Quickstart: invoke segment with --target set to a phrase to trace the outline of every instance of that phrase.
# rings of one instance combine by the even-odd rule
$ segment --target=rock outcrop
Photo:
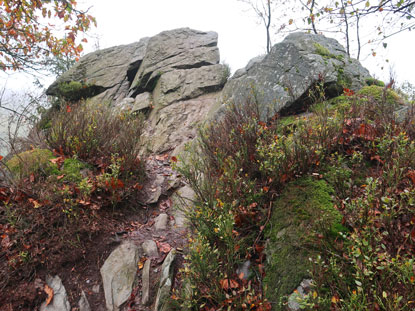
[[[143,38],[138,42],[127,45],[117,46],[102,50],[99,50],[82,57],[79,62],[68,71],[58,78],[47,90],[46,95],[59,95],[59,84],[73,81],[82,82],[86,87],[93,88],[91,94],[98,96],[97,99],[110,102],[122,100],[128,93],[130,85],[144,58],[149,38]]]
[[[143,90],[152,91],[157,80],[162,75],[174,70],[197,68],[204,66],[219,64],[219,50],[217,46],[218,35],[214,32],[203,32],[186,28],[182,28],[170,31],[165,31],[153,37],[149,40],[147,50],[143,62],[138,71],[130,88],[133,95],[139,94]]]
[[[363,86],[366,78],[370,77],[369,72],[356,60],[349,58],[345,50],[336,40],[319,35],[300,33],[294,33],[289,35],[280,43],[273,46],[269,54],[264,57],[258,57],[252,60],[244,69],[238,70],[235,74],[226,84],[223,91],[223,99],[238,104],[244,103],[248,98],[252,98],[254,93],[258,102],[262,119],[266,120],[279,112],[299,111],[303,108],[307,108],[307,99],[309,92],[318,82],[324,84],[326,93],[329,97],[339,96],[345,87],[356,91]]]
[[[115,47],[89,54],[48,88],[48,95],[58,95],[60,83],[79,82],[92,90],[88,93],[93,101],[110,101],[117,112],[121,110],[144,114],[146,118],[140,155],[146,154],[146,173],[149,181],[143,186],[143,197],[137,202],[150,208],[158,204],[162,211],[154,221],[153,234],[142,238],[141,250],[131,241],[121,245],[108,257],[101,269],[107,310],[120,310],[131,295],[134,286],[140,254],[148,257],[142,273],[142,295],[140,303],[148,308],[151,304],[155,311],[166,310],[173,280],[173,265],[178,247],[174,246],[169,253],[170,245],[161,241],[161,235],[186,233],[185,211],[192,208],[196,193],[175,175],[169,163],[170,155],[176,155],[184,148],[184,144],[194,139],[197,135],[198,125],[209,119],[220,118],[229,100],[238,105],[243,104],[255,94],[262,120],[267,120],[277,113],[299,113],[310,104],[309,94],[315,90],[317,85],[322,86],[328,97],[338,96],[345,88],[356,90],[362,87],[369,73],[358,61],[349,58],[344,49],[336,40],[317,35],[301,33],[291,34],[282,42],[274,46],[269,54],[253,58],[245,68],[239,69],[228,81],[229,69],[220,63],[216,32],[204,32],[183,28],[164,32],[129,45]],[[308,267],[304,262],[309,256],[302,244],[303,240],[291,216],[286,216],[289,206],[282,216],[278,214],[279,227],[275,225],[267,252],[268,275],[265,281],[272,292],[271,301],[277,300],[274,295],[288,295],[308,274]],[[326,192],[315,199],[325,199],[331,215],[320,216],[329,224],[339,220],[331,206],[331,198]],[[238,275],[248,279],[253,272],[249,259],[238,267]],[[152,297],[152,283],[149,278],[159,271],[160,279],[156,297]],[[326,210],[315,204],[310,207],[306,204],[314,198],[310,196],[299,203],[302,208],[310,208],[322,213]],[[160,270],[151,269],[151,265],[162,264],[160,258],[168,252]],[[83,294],[82,308],[88,311],[88,303]],[[295,297],[292,295],[290,308],[296,310]],[[296,186],[317,188],[307,183]],[[162,249],[163,244],[167,244],[169,250]],[[302,199],[299,193],[297,199]]]
[[[143,151],[148,151],[152,153],[161,153],[172,150],[196,136],[197,124],[205,120],[210,107],[214,106],[219,98],[219,93],[226,81],[229,74],[229,67],[219,64],[220,58],[217,45],[218,35],[214,32],[205,32],[184,28],[163,32],[151,38],[145,38],[136,43],[128,45],[115,47],[91,53],[83,57],[74,67],[64,74],[48,88],[47,95],[59,95],[59,84],[74,81],[81,83],[91,91],[85,93],[97,102],[106,101],[112,102],[119,109],[145,113],[148,117],[143,141]]]

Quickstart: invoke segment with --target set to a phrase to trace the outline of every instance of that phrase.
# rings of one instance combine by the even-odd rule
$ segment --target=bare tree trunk
[[[267,53],[270,53],[271,47],[271,38],[270,34],[271,18],[271,0],[267,0],[267,19],[268,17],[266,24],[265,24],[267,36]]]
[[[359,23],[360,19],[359,14],[360,13],[356,12],[356,27],[358,48],[357,56],[357,60],[359,60],[360,56],[361,48],[360,35],[359,31],[360,31],[359,27]]]
[[[315,4],[315,0],[312,0],[310,10],[310,16],[312,27],[314,33],[317,34],[317,31],[315,25],[315,20],[313,11]]]
[[[345,22],[345,26],[346,44],[346,48],[348,56],[350,57],[350,47],[349,28],[348,19],[345,6],[344,4],[344,0],[342,0],[341,3],[342,3],[342,7],[343,15]]]

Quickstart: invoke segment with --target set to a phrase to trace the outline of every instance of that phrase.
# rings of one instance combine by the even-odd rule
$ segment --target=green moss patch
[[[27,177],[32,174],[36,174],[39,173],[46,176],[59,173],[58,167],[56,163],[52,163],[50,160],[54,158],[53,154],[50,150],[46,149],[34,149],[27,151],[23,152],[14,156],[6,163],[8,167],[15,175],[23,177]]]
[[[386,86],[384,85],[386,84],[382,81],[374,78],[367,78],[366,80],[365,78],[365,83],[369,86],[374,85],[382,87]]]
[[[58,96],[68,101],[72,102],[76,102],[82,99],[92,97],[98,94],[103,91],[101,88],[92,84],[86,84],[81,82],[75,81],[68,82],[60,83],[58,87]]]
[[[361,89],[358,93],[358,95],[359,95],[370,98],[378,102],[382,102],[384,99],[384,88],[376,85],[369,85],[371,86],[366,86]],[[390,89],[386,89],[386,97],[385,99],[387,104],[395,106],[401,105],[403,101],[397,93]]]
[[[64,179],[65,181],[74,182],[79,182],[83,179],[82,170],[86,169],[90,166],[82,162],[77,159],[71,158],[69,158],[64,160],[63,166],[61,170],[61,174],[65,174]]]
[[[323,180],[315,180],[309,177],[303,177],[289,184],[274,204],[274,210],[269,224],[266,230],[266,236],[268,240],[266,252],[267,256],[267,274],[264,280],[267,300],[278,302],[286,295],[290,294],[300,283],[303,279],[309,277],[310,262],[308,258],[316,253],[315,234],[320,233],[325,235],[337,230],[342,218],[341,214],[334,208],[332,200],[333,188]],[[281,310],[281,306],[276,306],[274,310]]]

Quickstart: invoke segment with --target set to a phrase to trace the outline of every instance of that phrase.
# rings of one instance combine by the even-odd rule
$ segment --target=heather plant
[[[132,172],[142,174],[142,169],[141,164],[137,156],[137,148],[143,128],[143,117],[140,115],[132,115],[125,112],[121,113],[117,113],[107,105],[103,104],[94,104],[87,102],[82,102],[56,112],[51,119],[51,125],[46,133],[46,139],[50,147],[68,156],[75,156],[93,165],[100,163],[104,166],[110,165],[112,156],[117,154],[121,162],[121,175],[126,176]]]

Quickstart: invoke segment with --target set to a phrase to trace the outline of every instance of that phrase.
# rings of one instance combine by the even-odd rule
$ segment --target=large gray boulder
[[[93,52],[88,54],[80,59],[75,65],[56,80],[46,91],[46,95],[58,95],[59,91],[58,87],[60,83],[75,81],[84,83],[87,87],[91,88],[90,94],[95,95],[99,94],[99,99],[109,101],[116,100],[120,100],[126,96],[128,92],[130,84],[138,70],[145,55],[146,49],[149,38],[144,38],[137,42],[127,45],[117,46]]]
[[[131,294],[138,267],[139,253],[139,248],[131,241],[120,245],[109,256],[100,270],[102,278],[107,310],[112,311],[119,311],[121,306],[127,301]]]
[[[226,84],[223,90],[223,97],[225,101],[232,101],[238,104],[244,103],[255,94],[259,105],[261,117],[264,121],[279,112],[298,111],[306,107],[309,92],[317,83],[321,82],[325,85],[327,96],[336,96],[340,94],[344,87],[354,90],[360,89],[364,84],[365,79],[371,76],[369,72],[360,65],[359,61],[349,58],[344,48],[334,39],[319,35],[303,33],[294,33],[289,35],[280,43],[273,46],[269,54],[264,57],[255,58],[245,69],[239,70]]]
[[[188,69],[217,64],[219,63],[219,50],[217,46],[218,35],[214,32],[205,32],[194,30],[187,28],[181,28],[169,31],[165,31],[153,37],[149,40],[146,54],[134,80],[130,88],[131,90],[130,95],[135,95],[145,90],[152,91],[158,78],[163,74],[178,69]]]

